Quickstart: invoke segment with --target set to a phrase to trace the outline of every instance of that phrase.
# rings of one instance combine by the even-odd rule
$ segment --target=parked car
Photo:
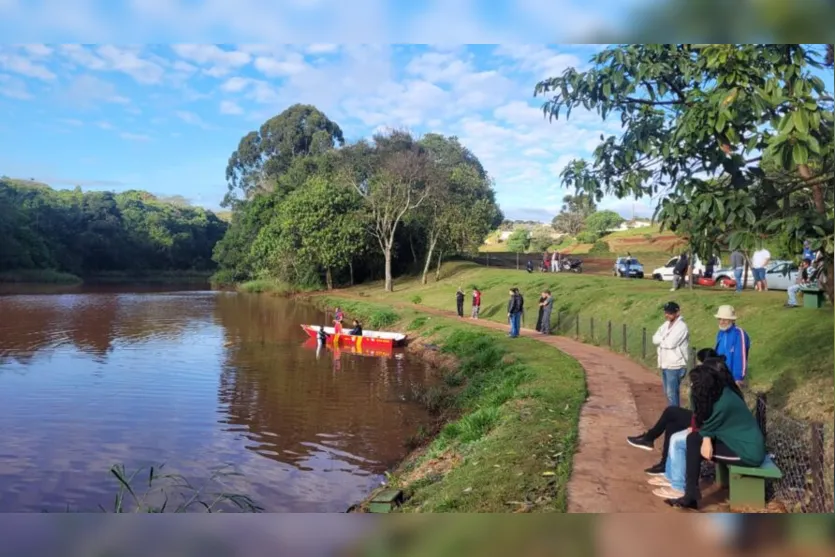
[[[798,269],[796,265],[790,261],[780,260],[776,260],[771,262],[767,268],[766,275],[767,284],[769,289],[780,290],[787,290],[789,286],[795,282]],[[736,283],[733,268],[725,268],[714,272],[714,277],[718,286],[725,288],[736,288]],[[749,266],[745,282],[745,288],[754,289],[754,281],[753,272]]]
[[[644,279],[644,269],[642,264],[636,259],[632,257],[618,257],[613,267],[613,276]]]
[[[675,256],[670,258],[665,265],[654,270],[652,276],[654,280],[669,281],[673,281],[673,270],[680,256]],[[704,274],[705,267],[698,256],[694,256],[693,269],[694,276],[699,276]],[[721,266],[721,258],[717,258],[719,263],[713,267],[716,268]],[[716,276],[716,271],[714,271],[714,279]]]

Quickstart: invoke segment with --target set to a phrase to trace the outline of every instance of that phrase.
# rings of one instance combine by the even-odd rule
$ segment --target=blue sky
[[[550,221],[566,191],[560,187],[559,172],[573,158],[590,156],[601,135],[619,131],[617,120],[602,122],[596,114],[575,110],[570,121],[547,122],[539,109],[542,99],[531,96],[537,80],[558,74],[568,66],[582,67],[599,47],[593,45],[413,46],[315,43],[288,46],[185,44],[159,46],[69,45],[29,43],[0,47],[0,174],[40,180],[60,188],[80,185],[85,189],[143,189],[159,194],[184,196],[199,205],[217,209],[226,189],[224,167],[241,137],[295,102],[314,104],[341,126],[348,141],[355,140],[387,127],[407,127],[417,134],[432,132],[458,136],[481,160],[495,180],[498,200],[508,217]],[[602,206],[629,215],[649,216],[653,208],[646,203],[606,198]],[[137,5],[149,6],[153,0],[136,1]]]

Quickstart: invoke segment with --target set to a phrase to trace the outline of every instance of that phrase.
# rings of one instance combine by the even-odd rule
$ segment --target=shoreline
[[[138,273],[120,272],[96,273],[81,276],[69,273],[47,269],[36,269],[34,270],[13,270],[0,272],[0,284],[26,286],[71,286],[105,284],[190,284],[201,283],[210,284],[211,271],[154,271]]]

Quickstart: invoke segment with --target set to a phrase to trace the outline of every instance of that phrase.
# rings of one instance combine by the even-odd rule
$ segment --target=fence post
[[[519,254],[517,251],[516,256],[516,270],[519,270]]]
[[[756,420],[762,433],[764,439],[767,439],[767,393],[758,393],[756,397],[756,403],[755,412]]]
[[[575,338],[579,339],[580,321],[580,314],[578,313],[575,320]]]
[[[642,329],[642,358],[646,360],[647,354],[647,334],[646,329],[644,326]]]
[[[593,317],[594,316],[590,317],[590,332],[591,340],[594,341],[594,319]]]
[[[612,324],[610,319],[607,324],[607,339],[608,347],[611,348],[612,344]]]
[[[486,254],[486,266],[489,267],[489,260],[490,256],[488,251]]]
[[[824,467],[823,428],[822,424],[815,422],[810,425],[811,442],[810,453],[810,463],[812,482],[812,505],[811,512],[819,513],[832,512],[826,510],[826,502],[827,496],[824,483]]]
[[[622,326],[622,342],[623,352],[627,354],[627,325],[624,323]]]

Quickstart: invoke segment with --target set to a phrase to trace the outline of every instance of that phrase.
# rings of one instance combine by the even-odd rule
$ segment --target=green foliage
[[[0,187],[0,271],[41,270],[49,269],[80,276],[119,271],[131,272],[205,270],[212,270],[215,266],[211,259],[212,250],[227,228],[226,224],[210,211],[184,205],[181,199],[174,204],[161,201],[147,192],[132,190],[116,194],[111,192],[82,192],[80,188],[72,190],[54,190],[46,186],[32,187],[23,182],[1,179]]]
[[[582,231],[577,234],[576,237],[577,242],[587,244],[593,244],[597,242],[600,236],[594,232],[588,231]]]
[[[532,232],[530,242],[530,248],[536,252],[543,252],[550,248],[554,241],[551,230],[546,227],[538,227]]]
[[[528,230],[522,228],[518,228],[508,237],[507,246],[509,250],[518,253],[523,253],[530,247],[530,238]]]
[[[603,254],[610,253],[610,249],[608,243],[602,240],[598,240],[594,242],[592,247],[589,251],[590,254]]]
[[[611,115],[618,117],[625,131],[621,136],[602,137],[592,162],[573,161],[561,173],[564,183],[594,197],[609,193],[622,197],[661,196],[656,215],[664,227],[689,237],[692,248],[702,256],[718,245],[752,248],[766,235],[781,234],[795,251],[806,238],[829,255],[833,250],[833,150],[833,100],[823,81],[809,70],[821,67],[823,49],[818,45],[780,44],[647,44],[610,47],[592,57],[590,70],[580,72],[570,67],[562,76],[544,80],[536,86],[535,94],[552,95],[542,108],[551,118],[568,117],[575,107],[596,111],[604,119]]]
[[[598,211],[588,216],[585,221],[585,226],[586,230],[593,232],[601,236],[611,230],[615,229],[625,221],[617,212],[608,210]]]
[[[411,302],[416,305],[421,303],[422,301],[422,297],[419,295],[415,295],[411,298]]]
[[[563,199],[562,211],[552,219],[552,227],[558,232],[564,233],[574,237],[584,228],[586,218],[595,212],[596,208],[595,197],[581,192],[576,195],[566,195]]]
[[[417,317],[411,321],[407,327],[407,330],[412,331],[416,331],[421,329],[425,326],[428,321],[428,317]]]
[[[399,316],[395,311],[380,309],[372,312],[367,318],[367,324],[373,329],[380,330],[391,326],[399,320]]]

